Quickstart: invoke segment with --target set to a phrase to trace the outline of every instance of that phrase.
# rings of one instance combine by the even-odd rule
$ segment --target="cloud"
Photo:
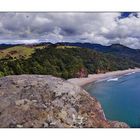
[[[30,43],[42,41],[56,42],[63,41],[78,42],[76,41],[83,42],[87,42],[98,43],[104,45],[109,45],[115,43],[120,43],[129,47],[134,48],[140,48],[140,13],[134,13],[124,14],[115,12],[109,13],[69,13],[64,13],[0,13],[0,42],[4,43],[9,42],[15,43],[16,42]]]

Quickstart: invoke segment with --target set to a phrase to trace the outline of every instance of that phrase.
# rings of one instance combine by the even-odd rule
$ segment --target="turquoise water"
[[[96,97],[100,102],[104,111],[106,118],[112,120],[116,120],[125,122],[131,127],[140,127],[140,73],[132,73],[134,74],[126,75],[125,75],[121,77],[110,77],[110,79],[108,80],[101,81],[99,82],[91,83],[85,86],[84,89],[88,91],[91,95]]]

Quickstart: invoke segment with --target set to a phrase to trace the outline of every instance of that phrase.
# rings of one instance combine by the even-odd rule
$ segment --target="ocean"
[[[110,120],[115,120],[125,122],[131,127],[134,128],[140,128],[140,73],[131,73],[118,77],[109,77],[106,79],[105,79],[95,82],[89,84],[84,86],[83,88],[91,94],[91,96],[92,96],[96,97],[101,104],[105,114],[106,118]]]

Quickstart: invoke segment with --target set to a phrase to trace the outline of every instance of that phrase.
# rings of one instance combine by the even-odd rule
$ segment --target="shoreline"
[[[85,85],[96,81],[105,79],[110,77],[114,78],[116,76],[120,76],[131,73],[136,72],[140,72],[140,68],[134,68],[136,69],[131,69],[123,70],[113,71],[104,73],[94,74],[89,74],[88,77],[80,78],[73,78],[66,80],[72,83],[82,87],[83,86]]]

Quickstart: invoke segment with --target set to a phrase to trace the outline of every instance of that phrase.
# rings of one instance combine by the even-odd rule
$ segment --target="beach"
[[[82,78],[74,78],[68,79],[68,81],[79,86],[83,86],[89,83],[104,79],[111,78],[118,76],[125,75],[125,74],[129,74],[137,72],[140,72],[140,68],[134,68],[136,69],[132,69],[122,70],[109,72],[97,74],[89,74],[88,77]]]

